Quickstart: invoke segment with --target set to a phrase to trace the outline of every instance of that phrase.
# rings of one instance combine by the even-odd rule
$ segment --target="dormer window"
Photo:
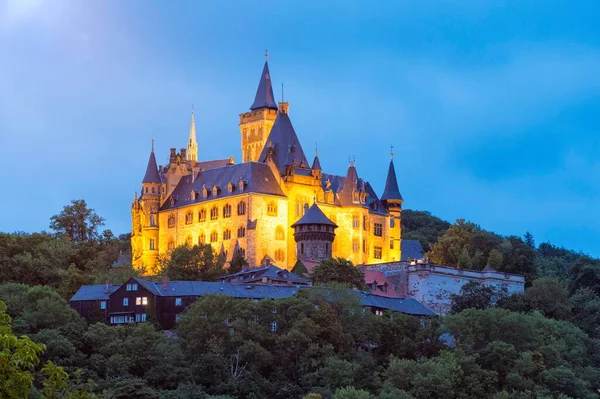
[[[208,196],[208,191],[206,187],[204,186],[203,185],[202,192],[202,196],[205,200]]]
[[[228,193],[232,193],[234,188],[234,185],[230,182],[227,187],[228,189]]]
[[[193,189],[190,193],[190,196],[191,200],[196,200],[197,198],[197,194]]]
[[[217,196],[219,192],[219,187],[215,185],[212,188],[212,194],[213,196]]]
[[[359,193],[355,191],[353,193],[353,202],[358,203],[359,201]]]
[[[241,193],[244,190],[245,186],[245,184],[243,180],[241,178],[238,183],[238,188]]]

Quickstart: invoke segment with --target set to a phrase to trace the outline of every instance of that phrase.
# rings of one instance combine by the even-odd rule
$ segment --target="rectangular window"
[[[353,228],[358,230],[360,222],[359,221],[359,216],[357,215],[353,215]]]
[[[352,244],[353,248],[353,252],[358,252],[359,250],[359,240],[355,238],[354,240],[353,238]]]
[[[375,315],[379,316],[383,316],[384,313],[383,310],[381,310],[377,309],[376,311],[375,309]]]
[[[367,243],[365,239],[363,239],[362,243],[362,247],[363,253],[367,254],[368,253],[367,248]]]
[[[126,290],[129,291],[134,291],[138,290],[138,284],[127,284],[126,286]]]
[[[146,297],[137,297],[136,300],[136,305],[147,305],[148,303],[148,298]]]
[[[374,223],[374,235],[377,236],[381,237],[382,235],[383,225],[380,223]]]
[[[390,249],[394,249],[394,240],[392,239],[390,239]]]
[[[135,321],[138,322],[145,322],[146,320],[146,313],[137,313],[135,316]]]
[[[374,249],[374,258],[377,259],[382,259],[382,248],[379,246],[375,246]]]
[[[142,297],[142,305],[147,305],[148,303],[148,298],[146,297]]]
[[[181,314],[175,314],[175,320],[176,322],[180,320],[181,316]]]
[[[120,324],[129,323],[133,322],[133,316],[111,316],[110,321],[111,324]]]
[[[276,332],[277,330],[277,321],[272,321],[271,324],[271,330],[272,332]]]
[[[152,237],[149,241],[149,249],[151,250],[155,250],[155,241]]]
[[[175,306],[181,306],[182,304],[182,298],[175,298]]]
[[[100,309],[105,310],[106,308],[106,301],[101,301],[100,304]]]
[[[366,231],[368,231],[368,219],[366,215],[363,215],[363,229]]]
[[[124,307],[128,306],[129,302],[129,298],[128,297],[124,297],[126,298],[123,298],[123,306],[126,306]]]
[[[393,217],[391,218],[390,219],[390,227],[393,228],[395,227],[395,221]]]

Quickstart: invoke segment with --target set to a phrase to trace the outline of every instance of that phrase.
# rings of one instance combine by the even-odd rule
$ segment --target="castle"
[[[140,195],[136,192],[132,206],[132,259],[134,267],[145,268],[150,275],[155,271],[159,256],[167,254],[178,246],[210,243],[216,251],[231,259],[235,251],[240,251],[251,266],[271,262],[290,270],[299,259],[307,266],[325,256],[338,256],[350,260],[355,264],[371,264],[403,260],[401,233],[401,215],[403,199],[398,188],[392,152],[385,187],[380,198],[369,182],[360,177],[354,162],[350,163],[345,176],[327,174],[322,169],[318,154],[309,162],[289,117],[289,102],[275,103],[268,63],[266,59],[255,96],[249,111],[238,115],[241,138],[242,162],[236,164],[233,158],[199,161],[193,109],[187,147],[180,150],[171,147],[168,165],[158,166],[152,147]],[[317,224],[306,225],[297,223],[314,207],[309,218]],[[306,241],[296,242],[295,237]]]

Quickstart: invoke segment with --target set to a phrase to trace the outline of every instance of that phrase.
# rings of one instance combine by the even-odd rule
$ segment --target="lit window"
[[[272,321],[271,324],[271,330],[272,332],[276,332],[277,330],[277,321]]]
[[[149,249],[151,250],[155,250],[155,239],[151,238],[149,241]]]
[[[218,238],[218,233],[215,231],[214,230],[211,234],[210,239],[211,242],[217,242]]]
[[[230,240],[231,238],[231,231],[228,229],[226,229],[223,233],[223,240]]]
[[[202,208],[199,212],[198,217],[198,221],[201,222],[205,222],[206,220],[206,209]]]
[[[282,227],[281,226],[277,226],[276,228],[275,235],[275,239],[278,240],[284,240],[285,238],[285,233]]]
[[[245,215],[246,213],[246,202],[244,201],[240,201],[238,204],[238,215]]]
[[[100,309],[105,310],[106,308],[106,301],[101,301],[100,304]]]
[[[137,297],[136,300],[136,305],[147,305],[148,303],[148,298],[146,297]]]
[[[280,249],[277,249],[275,252],[275,260],[279,261],[283,261],[284,259],[284,251]]]
[[[170,214],[168,217],[168,227],[171,228],[175,227],[176,222],[176,218],[174,214]]]
[[[185,220],[186,225],[188,225],[193,223],[193,212],[190,211],[186,213]]]
[[[374,235],[377,236],[381,237],[382,235],[383,225],[380,223],[374,223]]]
[[[357,229],[358,227],[359,229],[359,216],[357,215],[353,215],[353,219],[352,224],[353,228]]]
[[[272,201],[268,203],[267,208],[267,214],[270,216],[277,216],[277,206],[274,201]]]
[[[374,258],[377,259],[381,259],[382,257],[382,248],[379,246],[374,246]]]
[[[237,234],[238,238],[241,238],[245,237],[246,231],[246,230],[245,226],[240,226],[238,229]]]
[[[231,217],[231,213],[232,209],[231,205],[227,204],[223,207],[223,216],[224,218],[228,218]]]
[[[377,309],[376,311],[375,309],[375,315],[379,316],[383,316],[384,313],[383,310],[381,310]]]
[[[126,298],[123,298],[123,306],[126,306],[124,307],[128,306],[129,302],[129,298],[128,297],[124,297]]]
[[[200,233],[200,234],[198,238],[198,245],[201,245],[206,243],[206,237],[205,233]]]
[[[181,306],[182,304],[182,298],[175,298],[175,306]]]
[[[210,217],[211,215],[211,220],[215,220],[218,219],[218,208],[216,207],[212,207],[211,210]]]

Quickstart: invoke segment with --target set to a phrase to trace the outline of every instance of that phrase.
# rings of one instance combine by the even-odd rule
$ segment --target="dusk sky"
[[[4,171],[0,199],[0,232],[48,230],[49,219],[73,199],[85,199],[115,234],[131,231],[130,205],[136,190],[140,188],[153,138],[159,163],[165,164],[170,147],[184,148],[189,130],[191,105],[195,105],[200,160],[240,156],[239,113],[247,111],[252,103],[264,61],[266,47],[277,100],[283,83],[292,122],[310,160],[317,142],[324,172],[345,175],[350,156],[356,159],[357,171],[382,194],[392,144],[395,164],[405,209],[425,210],[451,222],[461,217],[502,235],[521,235],[530,230],[537,243],[547,242],[600,257],[600,3],[596,1],[391,1],[387,2],[319,1],[174,1],[0,0],[0,154]]]

